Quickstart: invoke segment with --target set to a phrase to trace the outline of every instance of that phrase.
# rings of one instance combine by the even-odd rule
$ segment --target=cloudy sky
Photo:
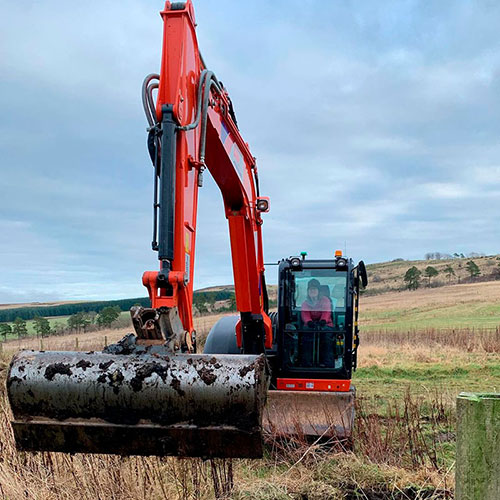
[[[397,258],[420,259],[427,251],[500,253],[500,3],[496,1],[363,1],[277,0],[269,1],[199,0],[195,3],[200,48],[208,65],[229,88],[243,136],[258,159],[262,193],[271,197],[271,212],[265,216],[264,237],[266,262],[307,250],[311,258],[329,257],[336,248],[345,248],[353,258],[373,262]],[[140,98],[141,81],[147,73],[159,71],[162,29],[160,0],[38,1],[0,0],[0,302],[142,296],[141,272],[157,268],[156,255],[150,250],[151,230],[152,172],[146,149],[145,121]],[[219,192],[207,175],[201,195],[195,287],[232,282],[227,228]],[[274,281],[275,268],[268,269],[268,281]]]

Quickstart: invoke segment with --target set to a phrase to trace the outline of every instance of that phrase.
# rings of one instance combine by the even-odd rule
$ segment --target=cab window
[[[345,345],[345,322],[347,298],[347,272],[333,269],[306,269],[299,271],[292,271],[290,276],[289,301],[291,307],[289,321],[285,326],[284,358],[285,364],[288,368],[305,369],[318,369],[339,370],[343,368],[343,360]]]

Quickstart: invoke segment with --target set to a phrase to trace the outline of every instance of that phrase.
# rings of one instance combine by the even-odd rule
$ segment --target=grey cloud
[[[267,262],[306,249],[311,257],[324,257],[345,246],[354,257],[377,262],[395,257],[416,258],[431,250],[497,252],[500,184],[499,158],[500,62],[497,30],[500,10],[496,2],[328,2],[312,1],[238,2],[209,0],[195,3],[200,46],[207,62],[228,88],[234,102],[242,133],[258,160],[263,194],[271,196],[271,212],[265,216],[264,239]],[[140,279],[142,271],[156,268],[156,257],[150,249],[152,172],[145,146],[145,121],[142,115],[139,91],[143,75],[159,68],[162,24],[157,12],[164,3],[92,1],[81,5],[50,0],[42,4],[2,2],[0,67],[4,76],[0,85],[0,122],[1,188],[0,226],[3,230],[0,301],[58,298],[101,298],[145,295]],[[208,179],[200,193],[196,286],[232,282],[227,225],[217,187]],[[34,278],[19,291],[19,279]]]

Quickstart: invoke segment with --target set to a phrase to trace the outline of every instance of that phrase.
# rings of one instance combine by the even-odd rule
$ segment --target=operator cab
[[[287,382],[314,381],[349,381],[356,363],[357,333],[357,306],[359,295],[359,272],[361,268],[366,277],[364,264],[355,267],[352,260],[342,256],[341,252],[337,251],[335,259],[327,260],[306,260],[305,255],[283,259],[279,265],[279,274],[278,309],[276,335],[278,356],[276,358],[278,364],[273,371],[273,379],[272,384],[281,389],[310,389],[311,387],[293,387]]]

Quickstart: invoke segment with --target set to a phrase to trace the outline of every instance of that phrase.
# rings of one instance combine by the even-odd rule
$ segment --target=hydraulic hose
[[[157,74],[152,73],[152,74],[147,75],[143,82],[142,89],[142,100],[143,106],[149,126],[150,127],[154,127],[157,122],[156,116],[156,112],[152,95],[153,90],[158,88],[159,84],[158,84],[160,76]]]

